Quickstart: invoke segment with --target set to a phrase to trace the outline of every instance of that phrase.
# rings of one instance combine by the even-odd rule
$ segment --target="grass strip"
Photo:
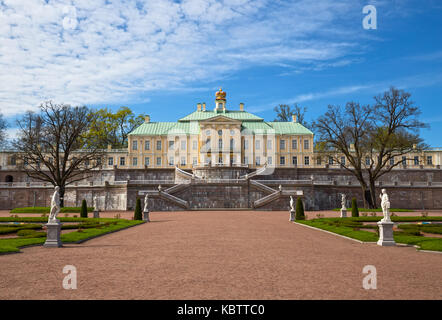
[[[95,228],[81,229],[78,231],[60,235],[62,243],[77,243],[99,236],[143,223],[145,221],[120,219],[100,218],[95,219],[81,218],[60,218],[61,222],[81,222],[86,220],[96,222],[94,223],[105,222],[99,227]],[[46,237],[36,237],[34,238],[24,238],[0,239],[0,253],[19,252],[21,247],[32,245],[37,245],[42,244],[46,241]],[[37,223],[36,219],[40,222],[47,222],[47,219],[42,218],[26,217],[25,220],[31,220]],[[7,218],[14,220],[23,218]],[[0,220],[1,222],[6,220]],[[106,222],[110,222],[107,225]],[[71,221],[76,220],[78,221]]]
[[[345,225],[349,221],[354,220],[352,221],[367,222],[378,221],[381,219],[379,218],[375,220],[376,217],[357,217],[353,218],[324,218],[308,220],[300,220],[295,222],[307,225],[358,240],[365,242],[376,242],[378,238],[377,234],[372,232],[361,230]],[[418,246],[422,250],[442,251],[442,238],[437,238],[418,236],[399,231],[399,232],[394,231],[393,234],[395,242],[405,244]],[[420,217],[393,217],[392,220],[397,222],[397,220],[402,221],[407,218],[406,221],[416,221],[441,220],[442,217],[425,217],[433,219],[427,219]]]

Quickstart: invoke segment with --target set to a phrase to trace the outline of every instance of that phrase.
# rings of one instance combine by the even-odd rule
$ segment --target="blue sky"
[[[437,0],[407,1],[383,1],[333,0],[297,1],[236,0],[140,1],[125,0],[103,1],[0,0],[0,110],[11,123],[10,134],[14,134],[13,122],[27,109],[35,110],[41,101],[49,99],[59,102],[117,109],[121,105],[129,106],[137,113],[148,113],[153,121],[173,121],[195,110],[197,102],[206,102],[208,108],[214,108],[214,94],[219,86],[226,90],[228,109],[238,109],[240,101],[245,103],[245,109],[269,120],[274,120],[273,106],[281,103],[290,104],[297,103],[308,108],[307,119],[311,120],[324,113],[328,104],[343,104],[351,100],[372,104],[373,97],[393,85],[410,92],[414,101],[423,109],[421,120],[429,123],[432,128],[422,130],[422,135],[432,147],[442,147],[442,2]],[[373,4],[377,12],[377,29],[364,30],[362,7]]]

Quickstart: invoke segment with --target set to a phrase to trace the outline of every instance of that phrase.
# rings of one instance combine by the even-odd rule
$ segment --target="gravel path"
[[[380,247],[373,244],[362,244],[291,223],[287,212],[239,211],[235,212],[209,211],[193,211],[189,212],[151,212],[152,222],[94,239],[79,245],[69,244],[62,248],[31,247],[23,249],[21,254],[0,255],[0,299],[442,299],[442,254],[418,252],[413,247]],[[62,286],[63,275],[62,270],[65,265],[75,265],[78,273],[78,290],[65,290]],[[377,269],[377,290],[366,290],[362,288],[362,281],[365,276],[361,271],[365,265],[374,265]]]

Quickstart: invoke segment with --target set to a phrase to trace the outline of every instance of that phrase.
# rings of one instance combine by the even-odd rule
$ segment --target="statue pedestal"
[[[144,211],[143,214],[143,220],[147,222],[150,222],[149,215],[149,211]]]
[[[377,245],[384,246],[395,246],[396,244],[393,237],[393,227],[394,223],[390,221],[382,221],[382,220],[377,223],[379,228],[379,240],[377,241]]]
[[[94,210],[93,213],[93,218],[100,218],[99,211],[98,210]]]
[[[290,211],[290,217],[289,221],[295,221],[295,211],[291,210]]]
[[[51,222],[44,225],[47,227],[47,238],[45,244],[44,242],[44,247],[62,247],[62,243],[60,239],[62,223],[58,222]]]
[[[346,218],[347,216],[347,210],[345,209],[341,209],[340,212],[340,217],[342,218]]]

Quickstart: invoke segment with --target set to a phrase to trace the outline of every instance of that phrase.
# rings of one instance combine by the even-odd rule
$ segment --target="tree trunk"
[[[363,204],[364,208],[367,208],[367,203],[366,194],[367,192],[366,187],[365,185],[361,183],[362,194]]]
[[[60,186],[60,207],[63,208],[64,206],[64,198],[65,190],[65,186]]]
[[[375,182],[374,180],[370,180],[370,189],[372,205],[372,208],[377,208],[376,202],[377,204],[376,193]]]

